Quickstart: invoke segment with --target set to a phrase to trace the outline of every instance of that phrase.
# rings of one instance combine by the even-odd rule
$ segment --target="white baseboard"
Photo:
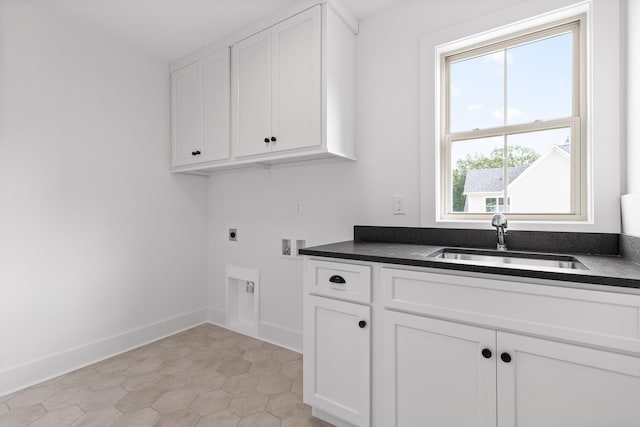
[[[302,333],[267,322],[261,321],[259,325],[259,335],[255,338],[283,347],[297,352],[302,353]],[[235,330],[226,324],[224,311],[210,308],[207,315],[208,322],[225,328]],[[246,334],[246,332],[240,331],[236,331],[240,333]]]
[[[302,353],[302,343],[303,345],[302,333],[276,325],[267,322],[261,321],[259,327],[260,339],[288,348],[297,352]]]
[[[207,309],[201,309],[148,325],[48,356],[0,371],[0,396],[2,396],[72,371],[163,338],[206,322],[207,318]]]

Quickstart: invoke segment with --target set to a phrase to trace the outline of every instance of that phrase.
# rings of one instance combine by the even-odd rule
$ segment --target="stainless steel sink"
[[[588,270],[583,264],[574,257],[567,255],[560,255],[518,252],[497,252],[489,250],[462,249],[460,248],[445,248],[431,255],[431,257],[436,258],[478,264],[498,266],[511,265],[511,266],[536,267],[576,270]]]

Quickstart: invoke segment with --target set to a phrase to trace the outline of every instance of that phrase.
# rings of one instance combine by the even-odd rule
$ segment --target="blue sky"
[[[531,122],[540,120],[572,116],[572,33],[565,33],[553,37],[451,64],[451,132]],[[570,134],[568,128],[509,137],[509,144],[526,145],[541,153],[554,144],[562,144]],[[452,166],[460,158],[475,152],[488,154],[495,146],[502,146],[502,137],[454,143],[452,151]],[[506,59],[507,65],[507,102],[504,106],[504,63]],[[506,106],[506,122],[504,115]]]

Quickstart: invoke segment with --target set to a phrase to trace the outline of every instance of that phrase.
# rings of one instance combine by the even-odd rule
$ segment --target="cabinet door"
[[[384,329],[384,375],[383,380],[384,426],[432,426],[445,427],[496,426],[496,372],[495,331],[428,318],[385,310],[383,315]]]
[[[219,52],[206,58],[200,62],[202,78],[202,150],[201,161],[225,159],[229,157],[230,147],[230,66],[228,49],[224,49]]]
[[[272,150],[277,151],[321,145],[321,17],[319,5],[275,25],[272,29],[272,46],[273,52],[272,75],[272,133],[276,140],[272,145]]]
[[[370,307],[353,303],[349,303],[326,298],[306,295],[305,299],[304,350],[304,400],[307,404],[330,413],[350,423],[360,426],[369,426],[370,419]]]
[[[499,353],[507,353],[511,359],[508,364],[498,358],[498,427],[579,427],[640,427],[640,358],[572,345],[506,333],[497,332]]]
[[[200,71],[198,64],[193,64],[171,74],[172,100],[172,164],[175,166],[193,163],[196,151],[202,151],[202,140],[201,129],[202,125]]]
[[[242,156],[266,153],[271,150],[271,35],[271,30],[267,29],[235,44],[232,48],[232,136],[234,151],[234,156]]]

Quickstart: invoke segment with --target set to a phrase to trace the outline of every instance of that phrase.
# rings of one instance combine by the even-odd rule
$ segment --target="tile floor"
[[[194,328],[12,394],[0,398],[0,427],[126,426],[215,427],[276,426],[331,426],[312,416],[310,408],[302,402],[302,355],[210,324],[204,324]]]

